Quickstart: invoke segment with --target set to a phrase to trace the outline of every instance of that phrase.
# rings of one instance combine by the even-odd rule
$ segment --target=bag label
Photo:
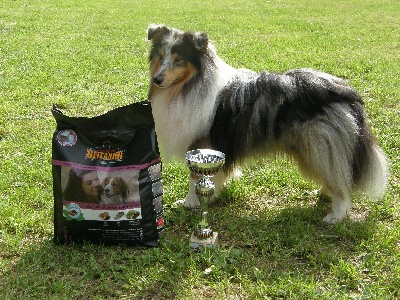
[[[86,154],[85,157],[86,159],[97,160],[108,162],[111,161],[122,161],[123,159],[124,151],[120,150],[100,149],[99,150],[95,149],[88,149]]]

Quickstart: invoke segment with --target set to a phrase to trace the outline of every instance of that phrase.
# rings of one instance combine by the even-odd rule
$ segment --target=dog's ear
[[[126,197],[128,197],[129,193],[129,189],[127,183],[122,179],[121,178],[121,182],[122,194]]]
[[[170,30],[167,26],[163,25],[150,24],[147,31],[148,35],[148,40],[159,41],[163,35],[169,32]]]
[[[202,52],[206,52],[208,45],[208,37],[206,33],[194,32],[187,32],[184,34],[184,38],[187,38],[194,46],[198,51]]]
[[[122,193],[122,194],[126,194],[128,191],[128,186],[125,180],[121,177],[115,177],[116,182],[120,189]]]

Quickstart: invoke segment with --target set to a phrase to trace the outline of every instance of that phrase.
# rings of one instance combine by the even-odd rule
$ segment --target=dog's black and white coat
[[[279,74],[264,72],[258,74],[249,70],[235,69],[218,57],[212,44],[205,33],[181,31],[161,25],[149,25],[148,38],[152,43],[149,59],[150,63],[150,82],[149,97],[151,101],[157,136],[162,156],[166,160],[173,158],[183,158],[187,150],[199,148],[210,148],[224,152],[226,156],[225,170],[214,178],[217,188],[221,188],[229,173],[248,158],[269,154],[286,153],[297,161],[304,175],[322,185],[321,191],[332,198],[332,211],[323,220],[330,223],[340,222],[345,218],[351,207],[350,191],[354,190],[367,192],[370,196],[381,197],[385,191],[387,182],[387,167],[386,158],[382,150],[376,143],[367,124],[362,100],[359,94],[343,80],[328,74],[310,69],[298,69]],[[194,192],[195,178],[191,178],[190,190],[185,200],[186,206],[198,206],[198,200]]]

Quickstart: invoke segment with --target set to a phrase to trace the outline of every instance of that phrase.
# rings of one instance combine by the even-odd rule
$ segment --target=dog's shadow
[[[221,191],[219,195],[209,203],[209,222],[214,230],[219,231],[222,244],[229,246],[247,247],[257,245],[285,245],[289,248],[301,246],[302,241],[306,241],[310,244],[335,245],[339,247],[344,242],[350,247],[359,244],[368,239],[374,234],[376,227],[376,218],[370,209],[351,210],[349,217],[342,222],[334,225],[323,222],[323,218],[329,213],[331,206],[331,200],[319,193],[304,191],[298,196],[289,197],[284,200],[280,195],[287,189],[291,190],[292,186],[283,187],[282,190],[270,192],[276,196],[270,198],[263,196],[256,200],[254,195],[250,195],[239,185],[233,180],[228,183]],[[199,212],[191,209],[166,205],[164,209],[167,221],[167,231],[171,230],[178,235],[189,235],[196,225],[199,218]]]
[[[376,219],[372,213],[366,213],[360,220],[351,216],[341,223],[333,224],[328,224],[322,221],[323,217],[327,214],[330,208],[330,199],[322,195],[315,195],[316,201],[312,202],[292,203],[283,206],[275,207],[273,202],[266,208],[259,210],[248,207],[243,202],[225,198],[222,193],[222,197],[210,205],[211,223],[218,227],[223,244],[241,247],[257,247],[264,252],[269,252],[275,249],[298,249],[302,252],[308,249],[337,247],[338,251],[342,251],[343,244],[350,248],[362,243],[372,237],[376,228]]]

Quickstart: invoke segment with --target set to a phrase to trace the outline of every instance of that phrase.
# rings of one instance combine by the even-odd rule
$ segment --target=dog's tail
[[[388,179],[388,165],[386,156],[382,149],[378,146],[367,125],[365,125],[361,130],[358,140],[354,158],[353,175],[355,175],[354,186],[355,190],[366,194],[369,198],[376,199],[381,198],[384,194],[386,190]]]

